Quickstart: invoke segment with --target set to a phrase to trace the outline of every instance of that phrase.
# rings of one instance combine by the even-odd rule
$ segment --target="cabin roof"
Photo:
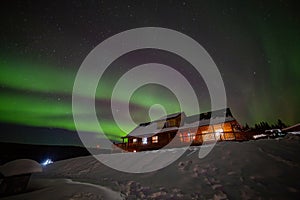
[[[179,113],[170,114],[162,117],[157,120],[154,121],[158,121],[165,120],[176,118],[181,115],[184,115],[185,117],[185,113],[183,112],[177,112]]]
[[[226,109],[221,109],[209,112],[207,112],[190,116],[186,117],[185,121],[188,123],[193,123],[197,121],[208,120],[218,118],[227,117],[231,117],[233,118],[232,114],[229,108],[224,108]]]
[[[190,123],[185,123],[183,126],[179,127],[181,129],[192,128],[200,126],[203,126],[211,124],[217,124],[225,122],[235,121],[235,118],[231,117],[216,117],[214,118],[209,119],[205,119],[198,121],[197,121]]]
[[[162,120],[165,119],[171,119],[183,114],[185,115],[184,112],[168,115],[152,122],[143,123],[138,126],[129,133],[126,137],[150,137],[159,133],[179,130],[181,129],[192,128],[200,126],[203,126],[211,124],[215,124],[224,122],[235,121],[235,119],[232,115],[229,108],[225,108],[227,109],[222,109],[210,112],[203,113],[186,117],[183,120],[184,123],[179,127],[172,127],[160,129],[157,128],[157,123]]]
[[[286,131],[300,131],[300,123],[293,125],[289,127],[284,128],[281,130]]]

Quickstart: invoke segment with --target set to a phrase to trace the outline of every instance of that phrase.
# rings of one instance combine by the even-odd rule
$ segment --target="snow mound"
[[[28,174],[40,172],[42,172],[42,168],[40,164],[33,160],[27,159],[19,159],[7,163],[1,166],[0,167],[0,173],[5,177],[17,175]]]
[[[48,200],[58,199],[79,200],[110,200],[120,200],[125,199],[121,196],[120,192],[116,192],[104,187],[94,184],[76,181],[72,181],[71,179],[35,179],[30,181],[28,192],[29,192],[5,198],[3,200],[7,199],[12,200],[41,200],[39,199]]]

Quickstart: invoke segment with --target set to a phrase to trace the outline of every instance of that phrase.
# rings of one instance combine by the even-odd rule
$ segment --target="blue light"
[[[44,166],[45,166],[50,164],[54,162],[50,159],[46,159],[45,161],[40,164]]]

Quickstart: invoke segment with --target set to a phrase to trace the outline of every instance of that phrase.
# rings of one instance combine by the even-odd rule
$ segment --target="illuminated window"
[[[133,141],[133,143],[137,143],[137,138],[134,138]]]
[[[223,133],[223,129],[216,129],[215,132],[216,139],[222,139],[220,137]]]
[[[190,141],[195,140],[195,133],[192,133],[188,132],[188,136],[190,139]]]
[[[152,143],[158,143],[158,136],[153,136],[152,139]]]
[[[181,133],[180,134],[180,138],[181,142],[190,142],[195,139],[195,133],[185,132]]]
[[[147,144],[147,138],[145,137],[143,138],[142,139],[142,144]]]
[[[217,129],[214,131],[219,133],[223,132],[223,129]]]
[[[233,131],[230,123],[225,123],[224,122],[223,127],[224,132],[232,132]]]
[[[196,137],[194,133],[192,134],[191,135],[191,139],[194,140],[196,139]]]

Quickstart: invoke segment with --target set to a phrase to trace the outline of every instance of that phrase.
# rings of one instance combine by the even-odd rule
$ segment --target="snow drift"
[[[43,173],[36,175],[31,179],[30,184],[31,192],[10,197],[8,199],[45,199],[45,195],[49,196],[53,199],[298,199],[300,192],[300,156],[299,152],[300,142],[299,137],[294,135],[288,135],[286,138],[277,140],[273,139],[264,139],[255,141],[241,142],[224,142],[218,143],[210,153],[205,158],[199,159],[198,154],[198,147],[191,147],[175,162],[164,168],[154,172],[139,174],[126,173],[114,170],[101,163],[92,156],[82,157],[60,161],[54,163],[45,167]],[[146,162],[156,162],[156,160],[149,160]],[[142,155],[148,152],[138,152]],[[173,149],[174,152],[181,149]]]

